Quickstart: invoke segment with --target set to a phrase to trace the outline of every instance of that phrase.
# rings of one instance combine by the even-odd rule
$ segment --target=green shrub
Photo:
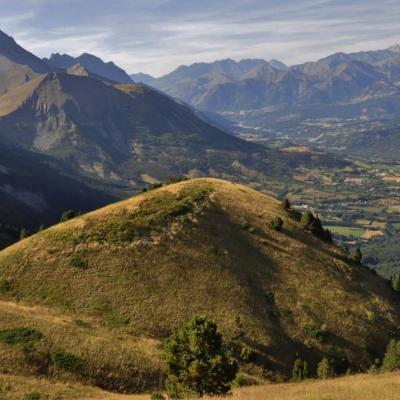
[[[76,215],[74,210],[67,210],[62,213],[60,220],[61,223],[68,221],[74,218],[75,218]]]
[[[43,338],[43,334],[41,332],[31,328],[21,327],[23,328],[16,328],[0,331],[0,341],[7,344],[12,345],[29,345],[41,340]]]
[[[317,367],[317,375],[319,379],[326,379],[330,378],[334,376],[334,370],[329,359],[325,356],[320,362]]]
[[[285,198],[282,202],[281,204],[281,208],[286,211],[289,211],[291,209],[291,205],[289,199]]]
[[[30,393],[25,396],[25,400],[41,400],[42,398],[41,394],[38,392],[32,392]]]
[[[391,281],[390,279],[391,285],[392,287],[395,292],[400,293],[400,273],[396,273],[391,276]]]
[[[153,400],[166,400],[165,396],[160,392],[153,392],[150,399]]]
[[[167,376],[166,384],[168,395],[174,399],[183,397],[227,394],[230,390],[230,384],[234,379],[238,370],[238,366],[229,353],[216,324],[201,316],[194,316],[185,327],[177,330],[165,341],[164,346],[165,371]]]
[[[283,226],[284,222],[280,217],[275,217],[268,223],[268,227],[276,231],[281,231]]]
[[[400,369],[400,341],[397,341],[393,339],[389,342],[382,364],[382,369],[385,371],[392,371]]]
[[[358,248],[353,248],[349,255],[349,259],[352,261],[356,263],[361,263],[362,259],[362,254],[360,249]]]
[[[5,294],[11,292],[13,289],[13,285],[12,281],[8,280],[2,280],[0,283],[0,293]]]
[[[51,358],[53,364],[57,367],[66,371],[71,372],[77,373],[81,371],[83,367],[83,363],[81,359],[74,355],[70,353],[63,351],[59,351],[52,353]]]
[[[324,342],[327,336],[327,329],[326,325],[317,326],[317,325],[312,324],[308,324],[303,327],[303,329],[307,338],[316,340],[321,343]]]
[[[292,372],[292,380],[296,382],[298,382],[307,379],[309,374],[308,364],[307,361],[303,360],[297,355],[297,357],[295,361],[294,362]]]
[[[304,230],[311,233],[315,236],[327,242],[332,242],[332,233],[328,230],[323,228],[321,221],[318,216],[314,216],[314,214],[310,211],[308,211],[301,216],[300,222]]]
[[[87,269],[88,267],[88,262],[83,258],[79,255],[75,254],[77,255],[73,255],[70,259],[70,262],[71,266],[72,266],[79,269]]]

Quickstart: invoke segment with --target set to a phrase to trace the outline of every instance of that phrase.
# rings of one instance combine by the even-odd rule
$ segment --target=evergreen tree
[[[291,209],[291,205],[289,199],[285,198],[282,202],[281,204],[281,208],[286,211],[290,210]]]
[[[28,237],[30,236],[28,235],[30,235],[28,230],[24,228],[23,227],[20,231],[20,240],[22,240]]]
[[[268,224],[269,228],[274,230],[277,231],[281,231],[283,226],[284,222],[280,217],[274,217]]]
[[[293,381],[298,382],[308,378],[309,373],[307,361],[302,360],[297,354],[297,357],[293,365],[292,373],[292,377]]]
[[[391,285],[394,291],[400,293],[400,273],[396,273],[392,275],[391,280]]]
[[[165,368],[167,377],[166,384],[168,395],[175,399],[184,397],[210,395],[221,395],[230,392],[230,384],[235,377],[238,370],[238,365],[231,357],[215,324],[204,317],[194,316],[184,328],[176,330],[164,343]]]
[[[332,367],[331,363],[327,357],[324,357],[318,365],[317,368],[317,374],[318,378],[323,379],[327,379],[333,377],[334,373],[333,367]]]
[[[65,222],[72,219],[76,216],[74,211],[72,210],[68,210],[64,212],[63,212],[62,216],[61,214],[60,223]]]
[[[397,341],[393,339],[389,342],[382,364],[382,369],[385,371],[391,371],[395,370],[400,369],[400,341]]]
[[[362,254],[360,249],[358,248],[354,248],[351,252],[349,257],[350,259],[351,260],[357,263],[361,263],[362,259]]]

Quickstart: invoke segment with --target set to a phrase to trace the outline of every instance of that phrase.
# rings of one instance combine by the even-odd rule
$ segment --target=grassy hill
[[[386,282],[362,266],[350,262],[341,250],[303,231],[299,223],[282,210],[276,200],[241,185],[213,179],[195,179],[163,187],[60,224],[7,248],[0,253],[0,331],[18,339],[11,344],[3,340],[0,332],[0,367],[2,371],[95,384],[107,389],[135,392],[157,387],[160,377],[157,343],[175,327],[184,323],[195,313],[205,314],[214,319],[228,339],[243,330],[243,345],[252,350],[252,361],[243,368],[250,374],[266,378],[289,375],[296,353],[309,360],[312,372],[324,354],[335,358],[340,368],[365,369],[377,357],[381,357],[390,337],[397,333],[400,320],[399,301]],[[53,362],[57,352],[70,354],[74,361],[70,370]],[[284,220],[283,231],[277,232],[267,226],[276,215]],[[21,333],[20,328],[35,330],[27,336]]]

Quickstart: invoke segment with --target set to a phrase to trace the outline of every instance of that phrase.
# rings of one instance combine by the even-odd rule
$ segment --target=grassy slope
[[[114,374],[128,370],[120,367],[132,359],[131,368],[151,364],[138,378],[154,385],[158,363],[150,361],[158,340],[169,333],[172,328],[183,323],[194,313],[204,313],[215,319],[228,337],[236,330],[235,319],[240,317],[246,333],[245,342],[261,355],[259,360],[267,368],[289,373],[296,351],[309,360],[312,370],[323,355],[333,351],[345,354],[355,367],[367,367],[373,358],[380,356],[400,320],[397,301],[385,282],[361,266],[349,264],[340,250],[307,234],[281,210],[277,201],[244,186],[212,179],[199,179],[164,187],[102,209],[56,226],[0,252],[0,279],[3,301],[18,301],[22,304],[43,306],[70,317],[64,325],[49,329],[37,317],[36,312],[29,313],[29,319],[19,320],[2,310],[1,327],[37,326],[49,340],[84,359],[92,367],[106,360]],[[309,337],[304,328],[311,325],[318,328],[326,324],[328,334],[323,344]],[[267,223],[278,214],[285,220],[284,230],[280,233],[267,229]],[[146,346],[150,355],[145,354],[146,362],[141,363],[138,337],[155,339]],[[88,328],[76,327],[75,319],[89,321]],[[4,369],[11,362],[2,356],[0,364]],[[31,373],[25,370],[23,359],[20,364],[21,373]],[[248,226],[256,228],[254,233],[249,232]],[[96,357],[99,348],[105,353]],[[92,382],[87,375],[83,381]],[[59,338],[65,329],[65,338]],[[56,376],[58,371],[49,371]],[[5,346],[3,354],[9,351]]]
[[[257,386],[235,390],[229,399],[236,400],[342,400],[397,400],[400,387],[400,373],[377,375],[359,375],[338,379],[319,381],[308,381],[301,383]],[[63,399],[68,400],[150,400],[150,395],[118,395],[105,392],[92,388],[75,384],[63,384],[51,382],[43,379],[27,379],[15,376],[0,375],[0,383],[2,399],[7,400],[23,399],[23,396],[33,393],[39,393],[47,400]]]

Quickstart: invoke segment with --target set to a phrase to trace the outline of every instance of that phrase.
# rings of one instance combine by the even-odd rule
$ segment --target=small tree
[[[356,248],[355,248],[351,251],[349,256],[350,260],[351,260],[357,263],[361,263],[362,259],[362,255],[361,251],[358,247]]]
[[[292,377],[293,381],[298,382],[308,378],[309,373],[307,361],[302,360],[297,354],[297,358],[294,362],[292,372]]]
[[[391,276],[391,285],[394,291],[400,293],[400,273],[396,273]]]
[[[317,375],[319,379],[326,379],[330,378],[334,376],[334,370],[329,359],[325,356],[320,362],[317,367]]]
[[[22,240],[30,236],[29,231],[27,229],[23,228],[20,231],[20,240]]]
[[[63,212],[61,216],[60,221],[61,223],[73,219],[76,215],[74,211],[72,210],[68,210],[64,212]]]
[[[382,364],[382,369],[386,371],[391,371],[395,370],[400,369],[400,341],[397,341],[393,339],[389,342]]]
[[[281,231],[283,226],[284,222],[280,217],[274,217],[268,224],[269,228],[274,230],[277,231]]]
[[[281,208],[286,211],[290,210],[291,209],[291,205],[289,199],[285,198],[282,202],[281,204]]]
[[[202,316],[194,316],[184,328],[176,330],[164,343],[165,368],[167,377],[166,384],[168,395],[174,399],[190,396],[216,395],[227,394],[230,390],[230,384],[234,379],[238,370],[238,365],[230,356],[215,323]]]

